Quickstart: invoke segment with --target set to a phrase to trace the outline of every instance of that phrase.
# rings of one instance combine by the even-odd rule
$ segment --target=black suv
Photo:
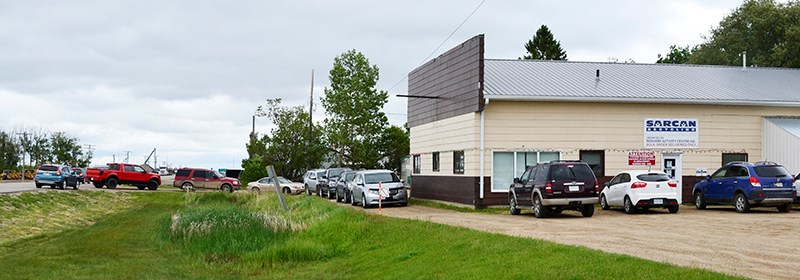
[[[350,171],[353,169],[347,168],[330,168],[325,171],[323,178],[325,180],[320,180],[318,186],[320,196],[325,197],[329,199],[333,199],[335,197],[336,185],[338,179],[341,174],[346,171]]]
[[[523,207],[531,207],[536,217],[541,218],[548,216],[552,213],[560,213],[564,210],[576,210],[581,212],[584,217],[591,217],[594,213],[594,204],[598,203],[599,190],[597,180],[587,163],[580,161],[552,161],[548,163],[541,163],[535,166],[528,166],[520,178],[515,178],[509,190],[509,207],[512,215],[518,215]]]

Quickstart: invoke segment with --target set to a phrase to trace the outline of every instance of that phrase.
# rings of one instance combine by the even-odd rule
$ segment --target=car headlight
[[[240,182],[237,180],[236,180],[232,183],[235,185],[240,185]]]
[[[368,191],[370,194],[377,195],[379,194],[379,191],[378,190],[374,190],[371,189]]]

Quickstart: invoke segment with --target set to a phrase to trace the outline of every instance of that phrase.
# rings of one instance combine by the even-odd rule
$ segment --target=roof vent
[[[599,79],[600,77],[600,69],[597,69],[596,72],[596,78]]]
[[[742,66],[743,66],[742,70],[743,72],[746,71],[746,57],[747,59],[746,55],[747,53],[748,52],[744,51],[740,54],[742,58]]]

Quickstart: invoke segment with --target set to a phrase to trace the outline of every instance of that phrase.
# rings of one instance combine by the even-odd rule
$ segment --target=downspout
[[[486,107],[489,103],[489,98],[484,98],[485,102],[483,108],[483,109],[480,113],[480,157],[479,161],[480,169],[479,188],[480,190],[479,197],[482,201],[484,198],[484,191],[485,185],[484,181],[485,173],[485,157],[484,153],[485,149],[485,137],[484,133],[485,129],[485,115]]]

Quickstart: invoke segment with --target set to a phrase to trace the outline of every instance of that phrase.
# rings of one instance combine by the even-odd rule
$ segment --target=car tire
[[[678,212],[679,210],[679,205],[674,205],[676,206],[669,206],[668,209],[669,213],[673,213],[673,214]]]
[[[697,209],[706,209],[707,205],[707,203],[705,197],[703,193],[699,191],[697,191],[694,196],[695,200],[695,205]]]
[[[307,195],[310,196],[312,195],[311,191],[308,185],[306,183],[305,187]]]
[[[223,184],[220,189],[222,192],[233,193],[233,189],[232,189],[231,185],[227,184]]]
[[[624,199],[624,212],[627,214],[632,214],[636,213],[636,208],[628,196],[627,195]]]
[[[346,189],[344,195],[345,196],[344,199],[344,203],[351,203],[352,200],[351,195]]]
[[[290,188],[286,187],[285,186],[282,190],[283,194],[288,195],[292,194],[291,193],[291,192]]]
[[[43,185],[41,184],[37,184],[39,183],[35,184],[35,187],[38,189],[42,188]]]
[[[549,208],[543,205],[542,204],[540,197],[538,195],[534,197],[534,203],[533,208],[535,217],[538,218],[543,218],[549,216]]]
[[[782,213],[786,213],[790,212],[791,208],[791,203],[788,203],[777,207],[778,211]]]
[[[750,204],[749,202],[743,193],[737,193],[734,198],[734,205],[736,209],[736,211],[740,213],[744,213],[749,212],[750,208]]]
[[[135,186],[138,188],[136,189],[143,190],[147,187],[145,186]]]
[[[592,217],[594,213],[594,205],[588,204],[587,205],[583,205],[581,208],[581,213],[583,217]]]
[[[194,191],[193,190],[194,188],[192,184],[188,182],[186,182],[181,185],[181,189],[186,192]]]
[[[350,202],[352,206],[356,206],[359,204],[354,200],[356,199],[352,196],[352,192],[350,195]]]
[[[327,192],[327,198],[330,199],[334,199],[335,197],[335,191],[334,189],[332,193],[330,187]]]
[[[610,209],[610,205],[607,202],[606,196],[605,195],[601,195],[600,201],[600,205],[602,210],[608,210]]]
[[[371,207],[371,205],[369,205],[366,201],[365,197],[362,193],[362,199],[361,203],[363,208],[366,209]]]
[[[343,201],[343,197],[339,196],[339,192],[337,190],[335,193],[335,199],[337,203],[342,203]]]
[[[56,185],[55,187],[58,189],[65,189],[65,182],[61,182],[61,183]]]
[[[257,187],[252,187],[251,189],[251,193],[252,192],[256,194],[260,194],[260,189]]]
[[[94,187],[100,189],[101,187],[102,189],[104,185],[102,183],[98,183],[97,182],[93,183],[93,185]]]
[[[118,186],[118,182],[116,178],[109,178],[106,183],[107,188],[110,189],[114,189]]]
[[[321,197],[322,197],[322,192],[320,187],[318,185],[316,191],[316,196]]]
[[[509,210],[511,215],[518,215],[522,212],[521,211],[518,207],[517,202],[516,204],[516,199],[513,194],[509,193]]]
[[[147,186],[146,186],[148,190],[154,191],[158,189],[159,185],[157,181],[156,180],[153,180],[149,181]]]

